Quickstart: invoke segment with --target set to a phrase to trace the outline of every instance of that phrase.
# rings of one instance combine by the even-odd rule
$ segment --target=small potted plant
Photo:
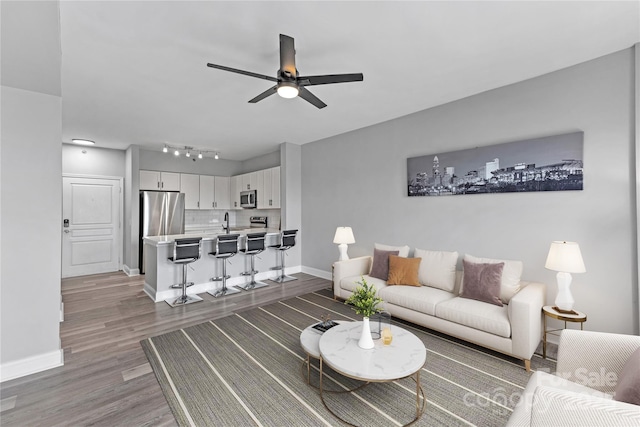
[[[369,285],[362,276],[361,281],[356,282],[358,285],[350,297],[345,302],[346,304],[350,304],[356,313],[363,316],[363,325],[361,338],[358,343],[359,347],[366,349],[374,348],[374,344],[370,333],[369,318],[382,310],[377,306],[384,301],[382,299],[376,296],[377,290],[373,285]]]

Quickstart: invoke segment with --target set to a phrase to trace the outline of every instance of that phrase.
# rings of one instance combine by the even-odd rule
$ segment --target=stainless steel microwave
[[[240,206],[243,208],[256,208],[257,204],[257,197],[256,190],[250,190],[248,191],[242,191],[240,194]]]

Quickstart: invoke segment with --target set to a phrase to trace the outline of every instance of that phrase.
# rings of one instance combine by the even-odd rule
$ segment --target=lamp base
[[[348,260],[349,258],[348,254],[347,253],[348,245],[343,243],[338,245],[340,255],[338,260],[341,261]]]
[[[575,315],[579,315],[579,313],[573,310],[568,310],[560,309],[560,308],[556,306],[552,306],[552,309],[562,314],[568,314]]]

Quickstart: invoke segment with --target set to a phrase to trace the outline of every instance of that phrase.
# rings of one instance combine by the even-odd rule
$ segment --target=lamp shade
[[[337,227],[334,237],[333,243],[338,244],[351,244],[355,243],[353,232],[351,227]]]
[[[573,273],[582,273],[586,272],[585,266],[583,261],[578,243],[574,242],[559,241],[555,241],[551,243],[545,266],[547,269],[560,272]]]

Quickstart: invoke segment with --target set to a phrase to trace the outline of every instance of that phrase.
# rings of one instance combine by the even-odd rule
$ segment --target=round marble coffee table
[[[416,383],[416,417],[406,425],[413,423],[420,418],[423,412],[426,400],[420,382],[420,372],[426,360],[426,349],[422,341],[412,333],[395,325],[391,325],[393,339],[390,345],[384,346],[381,340],[374,341],[375,347],[369,350],[361,349],[357,344],[361,334],[362,322],[347,322],[334,327],[322,334],[318,343],[320,358],[320,397],[326,409],[343,422],[350,424],[332,411],[327,405],[323,397],[323,364],[327,365],[337,372],[351,378],[368,382],[389,382],[408,377],[412,377]]]

